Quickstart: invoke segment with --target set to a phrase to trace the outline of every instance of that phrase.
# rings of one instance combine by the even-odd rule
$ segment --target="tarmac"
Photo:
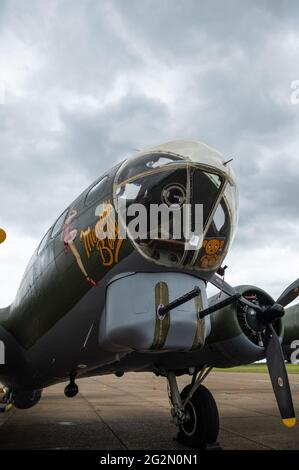
[[[178,430],[171,420],[167,392],[166,379],[145,373],[127,373],[121,378],[106,376],[78,380],[80,391],[76,398],[66,398],[63,393],[65,384],[59,384],[46,389],[39,404],[28,410],[13,410],[0,416],[0,449],[81,449],[122,450],[131,449],[154,450],[186,449],[174,439]],[[218,406],[220,417],[220,429],[219,442],[223,449],[261,450],[266,449],[299,449],[299,424],[291,429],[284,427],[281,422],[268,376],[264,373],[216,372],[210,374],[204,383],[213,394]],[[295,408],[299,417],[299,375],[289,375]],[[179,382],[182,387],[190,381],[189,377],[180,377]]]

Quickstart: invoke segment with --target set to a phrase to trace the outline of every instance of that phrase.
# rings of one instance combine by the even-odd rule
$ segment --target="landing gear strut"
[[[171,404],[171,413],[174,420],[179,429],[178,438],[179,440],[190,447],[202,449],[220,449],[217,439],[219,431],[219,417],[217,407],[214,398],[207,388],[202,385],[202,382],[211,370],[212,368],[203,368],[200,373],[194,372],[191,384],[185,387],[180,394],[178,387],[175,372],[168,372],[167,377],[168,383],[169,397]]]

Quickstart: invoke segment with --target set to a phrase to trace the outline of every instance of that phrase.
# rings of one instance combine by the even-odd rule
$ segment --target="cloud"
[[[291,1],[208,2],[168,0],[159,3],[153,0],[124,2],[120,0],[52,1],[33,0],[26,2],[12,0],[0,2],[0,81],[5,84],[5,103],[0,106],[0,225],[6,228],[13,240],[19,237],[18,252],[35,244],[63,209],[88,185],[106,169],[133,153],[135,148],[143,148],[176,138],[195,138],[209,143],[229,158],[234,157],[233,165],[238,177],[241,209],[239,230],[229,260],[233,280],[247,276],[276,290],[294,275],[298,265],[297,244],[299,229],[298,193],[299,107],[290,104],[291,82],[299,78],[298,33],[299,6]],[[19,265],[6,261],[17,253],[7,242],[0,247],[5,256],[0,268],[2,272],[14,273],[17,280],[26,260],[21,256]],[[0,304],[12,299],[17,282],[0,291]],[[286,271],[286,263],[296,267]],[[25,246],[22,240],[31,240]]]

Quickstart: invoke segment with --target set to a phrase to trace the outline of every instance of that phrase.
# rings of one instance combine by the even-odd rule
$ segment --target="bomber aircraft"
[[[267,292],[253,285],[230,286],[224,279],[225,266],[223,262],[231,246],[238,220],[238,192],[231,162],[211,147],[198,141],[179,140],[169,142],[135,154],[99,177],[68,206],[48,230],[30,260],[13,303],[0,311],[0,341],[5,347],[5,361],[0,366],[0,381],[5,387],[5,394],[1,405],[3,412],[12,406],[21,409],[30,408],[39,402],[44,388],[56,383],[67,381],[64,393],[68,398],[78,394],[78,379],[97,375],[112,374],[120,377],[128,371],[153,373],[166,378],[172,417],[178,428],[178,438],[188,446],[196,448],[212,448],[218,441],[219,417],[214,397],[202,383],[214,367],[225,368],[253,363],[265,358],[282,421],[288,427],[294,426],[296,421],[282,347],[299,338],[298,309],[292,309],[289,317],[284,308],[298,296],[299,278],[275,300]],[[180,392],[176,377],[190,375],[190,384]],[[217,287],[220,292],[207,299],[208,282]],[[163,208],[169,208],[169,227],[161,222]],[[157,225],[152,226],[151,207],[162,208],[155,220]],[[201,218],[196,220],[199,207]]]

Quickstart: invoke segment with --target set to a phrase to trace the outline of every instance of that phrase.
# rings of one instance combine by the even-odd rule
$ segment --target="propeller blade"
[[[284,361],[284,357],[278,337],[271,322],[284,315],[284,307],[299,295],[299,278],[285,290],[274,305],[267,309],[263,308],[253,303],[241,296],[238,301],[254,309],[257,313],[259,320],[267,326],[262,336],[266,359],[267,359],[267,365],[273,389],[281,416],[283,424],[288,427],[292,427],[296,424],[296,420],[292,398],[288,377]],[[214,274],[209,281],[221,291],[229,296],[233,296],[237,293],[235,289],[218,276]]]
[[[285,289],[285,290],[280,296],[277,300],[276,303],[277,303],[285,307],[286,306],[294,300],[299,294],[299,279],[297,279]]]
[[[232,296],[236,294],[236,290],[221,278],[217,275],[215,274],[209,279],[209,283],[210,282],[221,291],[230,296]]]
[[[221,278],[215,274],[209,279],[210,284],[211,283],[221,291],[222,291],[229,296],[234,296],[238,293],[237,292],[231,285],[226,282]],[[246,299],[242,296],[238,300],[238,302],[240,302],[247,306],[252,308],[256,310],[257,311],[262,311],[261,307],[258,305],[254,304]]]
[[[273,389],[281,416],[283,424],[288,427],[292,427],[296,424],[296,420],[290,387],[282,350],[278,337],[272,325],[270,323],[267,327],[263,336],[263,340],[268,369]]]

